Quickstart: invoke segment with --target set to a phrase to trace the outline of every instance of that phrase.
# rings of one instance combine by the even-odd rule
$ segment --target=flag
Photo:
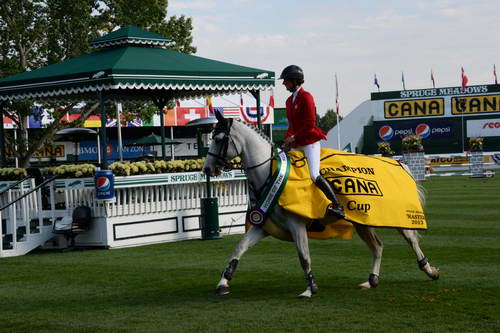
[[[117,121],[116,119],[107,119],[106,122],[106,127],[117,127],[118,122]]]
[[[239,107],[222,107],[222,110],[224,117],[229,118],[235,118],[240,119],[241,117],[241,108]]]
[[[180,102],[179,100],[176,100],[176,107],[181,107]]]
[[[434,89],[435,87],[435,80],[432,68],[431,70],[431,79],[433,86]]]
[[[213,114],[214,113],[213,104],[212,106],[212,101],[211,97],[207,97],[206,100],[206,105],[208,108],[208,112],[209,114]]]
[[[136,118],[131,121],[127,122],[126,126],[129,127],[142,127],[143,125],[143,123],[141,119]]]
[[[190,121],[201,118],[207,117],[207,113],[205,107],[179,107],[181,108],[177,108],[176,117],[177,115],[176,120],[177,126],[184,126]]]
[[[242,115],[244,111],[244,105],[243,96],[240,92],[240,111]]]
[[[269,107],[274,109],[275,105],[274,98],[274,91],[272,88],[271,93],[269,100]]]
[[[493,69],[493,73],[495,80],[495,84],[498,84],[496,69],[496,67],[494,63]]]
[[[402,77],[401,78],[402,82],[403,90],[406,90],[405,83],[404,72],[402,72]]]
[[[374,86],[375,84],[380,92],[380,87],[376,74],[374,74]]]
[[[164,125],[167,126],[177,126],[177,112],[178,108],[177,107],[175,108],[169,109],[166,107],[165,106],[163,114],[160,115],[163,116],[164,116]]]
[[[335,72],[335,78],[336,94],[336,112],[339,117],[340,114],[339,100],[338,93],[338,82],[337,75]]]
[[[461,67],[461,72],[462,86],[463,90],[467,85],[468,81],[468,79],[467,75],[465,75],[464,69],[465,68]]]

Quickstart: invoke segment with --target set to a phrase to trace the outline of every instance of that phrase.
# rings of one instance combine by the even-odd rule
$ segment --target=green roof
[[[131,45],[127,44],[112,48],[105,48],[92,53],[27,72],[0,79],[0,100],[37,99],[75,99],[97,99],[97,91],[105,91],[110,98],[122,99],[126,96],[133,98],[150,98],[151,93],[156,91],[169,92],[169,98],[179,99],[222,94],[227,94],[241,91],[269,89],[274,86],[274,72],[260,69],[247,67],[200,57],[162,48]],[[103,37],[102,40],[109,40],[115,37],[130,36],[131,32],[156,35],[135,27],[126,27]]]
[[[89,44],[94,48],[99,48],[120,45],[135,45],[166,46],[172,44],[171,40],[165,36],[142,29],[135,26],[126,26],[94,40]]]

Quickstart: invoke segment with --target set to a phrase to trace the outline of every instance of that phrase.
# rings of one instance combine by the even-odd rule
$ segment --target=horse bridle
[[[227,160],[227,150],[228,152],[230,142],[231,142],[236,152],[236,156],[239,157],[241,156],[241,152],[239,150],[230,133],[233,122],[233,119],[224,119],[218,122],[215,128],[212,136],[215,141],[215,137],[221,133],[225,134],[221,141],[222,141],[218,152],[216,153],[207,152],[207,155],[214,157],[216,160],[216,164],[219,163],[222,165],[224,170],[231,169],[231,164]],[[278,156],[271,152],[271,157],[256,165],[244,168],[246,170],[254,169],[261,166],[272,160]]]

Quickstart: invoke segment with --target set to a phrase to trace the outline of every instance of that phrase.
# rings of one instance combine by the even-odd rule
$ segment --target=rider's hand
[[[291,137],[286,138],[283,142],[281,146],[282,149],[286,151],[290,150],[290,146],[291,144],[295,139],[295,137],[293,136],[289,136]]]

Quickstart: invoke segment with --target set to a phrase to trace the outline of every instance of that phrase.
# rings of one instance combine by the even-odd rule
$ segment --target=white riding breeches
[[[311,144],[291,149],[294,150],[299,150],[303,151],[308,163],[311,178],[314,183],[316,179],[320,174],[320,151],[321,147],[320,144],[320,140]]]

